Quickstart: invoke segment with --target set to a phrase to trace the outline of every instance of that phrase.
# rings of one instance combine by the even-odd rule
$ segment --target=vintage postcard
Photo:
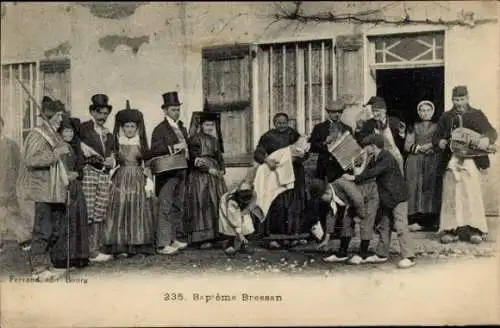
[[[499,35],[499,3],[495,1],[366,1],[336,2],[292,1],[178,2],[1,2],[0,208],[0,326],[7,327],[327,326],[500,324],[500,216],[498,134],[500,128]]]

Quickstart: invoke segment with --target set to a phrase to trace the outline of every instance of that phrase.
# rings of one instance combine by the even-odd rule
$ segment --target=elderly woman
[[[420,121],[409,127],[405,141],[405,149],[408,154],[405,168],[406,172],[406,179],[409,193],[408,208],[408,214],[414,223],[408,228],[414,231],[425,229],[428,230],[436,230],[441,196],[438,190],[438,175],[439,155],[432,143],[432,138],[437,128],[437,124],[431,120],[435,111],[435,107],[433,103],[425,99],[418,104],[417,110]]]
[[[19,181],[19,191],[21,198],[35,203],[35,216],[32,243],[30,254],[33,276],[42,280],[52,279],[63,274],[64,269],[56,269],[52,266],[50,256],[53,251],[53,246],[61,236],[61,224],[66,213],[67,188],[70,181],[77,179],[78,174],[67,170],[61,159],[71,152],[69,145],[65,143],[57,133],[61,123],[65,105],[57,101],[44,102],[42,113],[44,118],[41,125],[31,130],[26,139],[24,155],[21,166]]]
[[[265,225],[265,233],[268,238],[272,240],[269,244],[270,248],[281,248],[279,240],[283,241],[283,244],[288,244],[290,239],[295,239],[296,243],[305,229],[305,209],[306,201],[304,161],[308,157],[306,153],[304,156],[294,156],[293,160],[294,188],[281,193],[272,203],[267,214]],[[282,148],[294,145],[301,137],[299,133],[289,126],[289,118],[287,114],[283,113],[278,113],[273,117],[274,128],[262,135],[254,153],[254,158],[257,163],[266,165],[272,170],[276,170],[279,164],[269,156],[274,152]]]

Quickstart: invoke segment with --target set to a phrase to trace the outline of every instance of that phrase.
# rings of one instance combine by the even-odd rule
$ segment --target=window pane
[[[376,52],[375,55],[375,62],[378,63],[383,63],[383,53],[379,52]]]
[[[444,49],[442,48],[437,48],[436,51],[436,59],[444,59]]]
[[[390,52],[395,54],[407,60],[410,60],[415,57],[427,50],[429,48],[421,43],[415,38],[406,38],[402,40],[401,39],[401,43],[390,49]]]

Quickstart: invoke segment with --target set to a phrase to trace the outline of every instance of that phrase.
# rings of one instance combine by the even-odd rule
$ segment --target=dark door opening
[[[435,112],[433,120],[438,120],[444,110],[444,67],[433,67],[431,68],[417,68],[401,69],[377,70],[376,74],[377,96],[383,97],[387,103],[388,113],[401,119],[408,124],[414,123],[418,118],[416,107],[421,100],[429,100],[433,102],[435,106]]]

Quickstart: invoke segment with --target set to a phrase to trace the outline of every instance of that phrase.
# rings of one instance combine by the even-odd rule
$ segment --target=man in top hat
[[[186,173],[186,169],[179,169],[155,175],[156,177],[155,192],[159,199],[159,207],[157,225],[157,238],[156,243],[160,254],[171,255],[176,253],[181,249],[185,248],[187,244],[177,239],[177,233],[182,231],[182,222],[184,214],[184,208]],[[161,107],[166,118],[154,128],[152,135],[151,148],[152,157],[156,157],[175,154],[179,153],[188,158],[187,131],[183,124],[179,119],[181,103],[179,101],[177,92],[168,92],[162,95],[163,99],[163,104]]]
[[[327,178],[328,182],[331,182],[342,176],[345,172],[335,158],[329,153],[327,145],[336,141],[347,131],[352,134],[352,129],[347,125],[341,122],[340,120],[342,113],[346,107],[346,104],[341,100],[335,100],[329,104],[326,108],[328,119],[324,122],[315,125],[311,134],[309,141],[311,145],[310,151],[314,153],[318,153],[317,168],[316,174],[317,178],[322,179]]]
[[[452,92],[453,108],[442,115],[438,123],[438,127],[433,139],[433,145],[442,149],[445,165],[439,175],[444,175],[442,201],[439,229],[444,234],[440,240],[444,243],[454,242],[460,239],[476,244],[482,243],[482,236],[488,232],[485,215],[478,169],[483,170],[489,168],[490,164],[486,150],[497,140],[497,132],[492,126],[483,112],[470,106],[467,86],[456,86]],[[481,139],[473,141],[476,149],[485,151],[485,155],[468,159],[450,150],[451,132],[460,127],[469,129],[481,135]]]
[[[359,144],[365,138],[373,133],[382,134],[385,139],[385,149],[389,151],[394,156],[398,162],[400,170],[404,175],[404,162],[403,158],[404,150],[404,143],[406,135],[406,125],[396,117],[387,115],[387,108],[385,100],[383,98],[376,96],[372,96],[365,106],[371,106],[373,117],[362,124],[362,126],[356,131],[355,136]]]
[[[104,262],[110,260],[112,256],[101,252],[101,238],[103,231],[103,224],[106,218],[107,208],[109,200],[109,191],[111,182],[109,173],[116,165],[116,161],[113,153],[116,147],[115,139],[108,129],[104,125],[113,108],[109,103],[109,98],[104,94],[97,94],[91,97],[92,104],[88,108],[93,119],[81,124],[80,131],[80,137],[85,158],[84,175],[82,182],[83,190],[87,204],[90,228],[89,239],[90,261],[97,262]]]

